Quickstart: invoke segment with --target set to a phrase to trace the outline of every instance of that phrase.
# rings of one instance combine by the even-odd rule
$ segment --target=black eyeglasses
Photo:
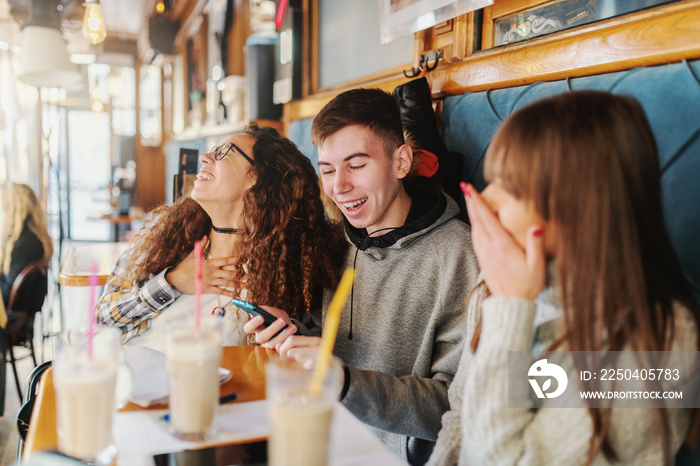
[[[250,157],[236,145],[230,142],[214,147],[209,151],[209,152],[214,154],[214,158],[218,161],[224,158],[232,148],[239,152],[252,166],[256,166],[254,160]]]

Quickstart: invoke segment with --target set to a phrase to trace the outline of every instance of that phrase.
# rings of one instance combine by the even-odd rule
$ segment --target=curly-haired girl
[[[132,241],[131,247],[119,260],[107,283],[99,305],[99,319],[104,323],[122,328],[124,342],[142,334],[134,343],[162,346],[164,318],[156,319],[163,312],[170,316],[191,313],[194,307],[194,242],[202,238],[204,243],[202,312],[223,317],[225,345],[244,343],[246,338],[242,328],[247,316],[230,304],[230,298],[240,298],[260,304],[293,309],[292,317],[303,321],[317,304],[322,288],[336,286],[338,262],[342,257],[342,238],[325,216],[315,173],[310,161],[288,140],[280,136],[276,130],[252,124],[223,144],[200,156],[201,166],[190,198],[185,198],[170,206],[162,206],[152,212],[152,219]]]

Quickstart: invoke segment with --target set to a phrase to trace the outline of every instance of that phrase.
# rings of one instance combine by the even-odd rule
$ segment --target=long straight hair
[[[540,216],[552,224],[557,232],[555,258],[560,278],[565,334],[560,342],[573,351],[618,351],[624,349],[640,351],[661,351],[669,349],[673,340],[673,304],[678,303],[687,308],[700,329],[700,310],[688,288],[664,227],[658,154],[652,131],[641,105],[634,98],[595,91],[578,91],[543,99],[513,113],[497,131],[486,155],[485,175],[488,180],[499,178],[503,188],[519,199],[531,201]],[[608,459],[614,460],[616,455],[606,437],[610,421],[610,411],[590,408],[594,432],[591,441],[589,463],[600,449]],[[656,410],[657,426],[667,426],[668,419],[664,410]],[[668,430],[661,428],[665,455],[669,457]]]
[[[2,187],[0,191],[0,204],[2,208],[2,219],[0,225],[0,270],[4,276],[9,273],[14,246],[26,226],[38,239],[41,243],[43,248],[43,258],[50,258],[53,254],[53,243],[48,231],[46,214],[33,189],[25,184],[13,183]]]

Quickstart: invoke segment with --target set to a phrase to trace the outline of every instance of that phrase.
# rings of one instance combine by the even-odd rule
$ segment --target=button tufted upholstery
[[[536,100],[571,90],[593,89],[609,91],[613,93],[631,95],[641,102],[647,114],[659,148],[665,222],[673,246],[683,266],[685,274],[696,297],[700,302],[700,60],[653,67],[638,68],[627,71],[510,88],[465,94],[446,98],[441,112],[443,138],[449,150],[462,153],[464,158],[462,178],[481,190],[486,186],[483,176],[483,160],[487,146],[496,129],[510,113]]]

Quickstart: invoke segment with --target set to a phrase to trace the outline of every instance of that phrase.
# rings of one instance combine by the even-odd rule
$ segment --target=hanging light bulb
[[[85,8],[85,14],[83,20],[83,26],[82,31],[85,38],[90,42],[95,45],[105,40],[107,33],[102,12],[102,9],[99,0],[89,0],[84,4]]]

